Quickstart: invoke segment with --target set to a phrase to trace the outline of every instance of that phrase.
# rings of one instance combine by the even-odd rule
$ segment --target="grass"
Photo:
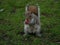
[[[60,45],[60,43],[56,43],[59,42],[60,42],[60,0],[0,0],[0,9],[4,9],[4,11],[2,12],[0,12],[0,45]],[[41,13],[41,26],[42,36],[40,38],[33,36],[30,35],[26,37],[24,37],[21,35],[20,34],[21,30],[23,33],[23,22],[25,18],[24,16],[25,8],[25,7],[27,3],[31,3],[34,4],[38,3],[40,7],[41,11],[40,9]]]

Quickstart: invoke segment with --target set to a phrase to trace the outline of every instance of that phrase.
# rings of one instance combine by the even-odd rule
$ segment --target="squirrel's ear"
[[[25,8],[25,12],[29,11],[28,10],[29,4],[27,4]]]

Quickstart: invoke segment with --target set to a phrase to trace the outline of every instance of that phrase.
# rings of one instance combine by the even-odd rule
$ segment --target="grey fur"
[[[36,23],[34,25],[34,27],[32,31],[31,28],[29,24],[25,24],[24,22],[24,32],[25,34],[23,35],[27,35],[29,33],[34,32],[32,33],[36,32],[36,35],[39,36],[40,36],[41,25],[40,24],[40,9],[38,5],[38,16],[36,16],[36,15],[32,13],[31,16],[32,14],[32,21],[31,19],[30,24]],[[27,9],[27,5],[26,8],[26,13],[28,10]]]

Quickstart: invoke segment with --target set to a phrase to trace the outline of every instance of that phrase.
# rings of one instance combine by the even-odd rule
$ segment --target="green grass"
[[[0,9],[4,9],[4,11],[2,12],[0,12],[0,45],[60,45],[60,43],[56,43],[56,41],[60,41],[60,0],[0,0]],[[39,4],[41,11],[40,9],[41,13],[41,26],[42,36],[40,38],[32,36],[23,37],[22,35],[18,34],[18,33],[22,31],[23,33],[23,24],[25,17],[24,16],[26,3],[27,5],[29,3],[35,4],[38,3]]]

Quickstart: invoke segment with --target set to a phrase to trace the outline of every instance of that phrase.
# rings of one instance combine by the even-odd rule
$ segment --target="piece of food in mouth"
[[[29,20],[27,18],[25,21],[25,24],[29,24]]]

